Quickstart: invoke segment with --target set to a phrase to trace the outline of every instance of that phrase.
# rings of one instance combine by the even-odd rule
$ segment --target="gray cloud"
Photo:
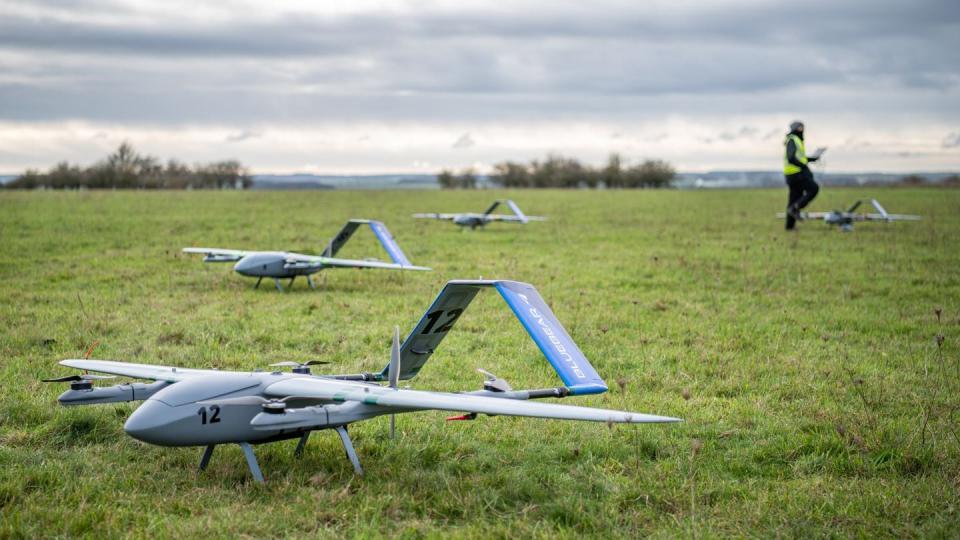
[[[263,135],[261,132],[249,130],[245,130],[240,132],[228,135],[225,139],[226,142],[240,142],[261,137]]]
[[[735,132],[723,132],[718,135],[717,139],[728,142],[743,138],[751,138],[755,137],[759,130],[755,127],[751,126],[741,126],[740,129]]]
[[[505,11],[469,11],[419,10],[404,14],[368,14],[337,17],[306,13],[280,13],[270,17],[248,15],[241,9],[217,24],[201,20],[143,20],[132,8],[93,2],[87,10],[115,13],[114,19],[72,17],[84,3],[46,3],[46,18],[14,13],[0,17],[0,49],[30,55],[35,66],[50,63],[52,72],[64,68],[64,59],[76,58],[80,93],[105,77],[132,86],[137,82],[123,77],[122,67],[152,60],[152,71],[183,75],[192,84],[218,84],[222,75],[209,64],[238,61],[254,85],[269,81],[279,88],[319,91],[350,89],[367,92],[494,94],[534,93],[579,95],[744,92],[804,85],[851,84],[861,80],[919,87],[956,87],[959,81],[952,51],[960,49],[960,25],[955,2],[930,1],[901,6],[881,6],[864,1],[839,5],[828,2],[805,3],[804,12],[817,14],[799,22],[780,5],[715,5],[663,11],[652,17],[649,10],[615,2],[607,6],[548,5],[515,8]],[[90,55],[114,61],[91,72],[83,62]],[[269,63],[297,63],[300,67],[287,69]]]
[[[940,145],[944,148],[960,148],[960,132],[952,132],[945,136]]]
[[[761,116],[845,119],[852,124],[870,125],[872,118],[935,130],[934,140],[960,120],[960,72],[955,51],[960,50],[960,5],[954,0],[883,3],[867,0],[805,2],[800,13],[779,3],[736,0],[710,4],[674,2],[651,8],[629,0],[594,3],[534,1],[482,8],[438,6],[420,2],[340,14],[322,12],[324,4],[305,4],[298,9],[229,2],[203,6],[99,0],[39,0],[22,4],[0,4],[0,121],[43,123],[77,120],[121,126],[212,126],[230,133],[225,142],[248,141],[244,148],[269,142],[246,126],[279,126],[309,126],[324,122],[414,122],[432,125],[457,124],[458,131],[481,122],[530,122],[563,120],[607,124],[602,133],[630,133],[616,139],[624,143],[660,143],[669,130],[634,131],[629,125],[675,118],[695,119],[720,126],[713,132],[690,135],[704,143],[772,141],[784,133],[754,119]],[[452,146],[440,142],[446,152],[474,145],[468,132]]]
[[[464,149],[472,147],[476,144],[469,133],[464,133],[453,143],[452,148],[457,149]]]

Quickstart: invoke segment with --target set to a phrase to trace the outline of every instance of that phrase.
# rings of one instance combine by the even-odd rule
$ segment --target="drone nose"
[[[154,399],[145,402],[129,417],[124,426],[125,432],[132,437],[141,441],[154,444],[162,444],[164,428],[169,422],[169,416],[173,411],[171,406]]]
[[[237,273],[244,275],[250,275],[251,271],[257,266],[258,266],[258,262],[250,258],[242,258],[235,264],[234,269]]]

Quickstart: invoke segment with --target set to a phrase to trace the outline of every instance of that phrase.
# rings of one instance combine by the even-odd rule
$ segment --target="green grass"
[[[2,193],[0,206],[0,537],[74,536],[247,537],[349,536],[468,537],[955,536],[960,525],[960,191],[826,189],[811,209],[843,208],[856,198],[877,196],[891,212],[923,214],[922,223],[865,224],[849,235],[813,222],[789,236],[771,216],[785,205],[786,190],[703,192],[651,191],[622,192]],[[611,392],[564,402],[683,417],[683,425],[618,426],[496,417],[446,424],[440,411],[401,415],[397,440],[389,440],[387,417],[356,424],[352,432],[367,476],[356,479],[334,433],[315,433],[302,460],[293,459],[294,441],[256,447],[268,483],[252,483],[238,447],[219,448],[206,474],[195,473],[201,449],[169,449],[140,444],[121,431],[133,404],[62,409],[55,401],[63,386],[40,383],[38,379],[72,372],[55,364],[98,343],[94,358],[229,369],[258,369],[278,360],[324,358],[337,373],[383,368],[394,324],[408,332],[447,279],[480,277],[524,280],[536,286],[608,384]],[[228,265],[208,265],[178,252],[186,246],[317,251],[350,216],[384,219],[413,262],[434,267],[432,274],[334,270],[321,274],[322,290],[310,291],[302,281],[284,295],[233,273]],[[554,386],[556,376],[498,296],[481,295],[412,385],[420,389],[479,389],[478,367],[488,368],[518,387]],[[505,194],[550,221],[519,227],[499,224],[475,233],[408,217],[418,211],[474,211]],[[383,256],[369,231],[362,231],[342,256]]]

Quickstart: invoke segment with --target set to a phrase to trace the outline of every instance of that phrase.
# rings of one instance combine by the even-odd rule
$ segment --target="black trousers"
[[[794,174],[785,176],[786,182],[789,189],[786,223],[786,229],[789,230],[794,228],[796,220],[790,213],[791,208],[798,211],[804,208],[815,198],[819,191],[819,185],[815,182],[811,171],[805,168],[801,172]]]

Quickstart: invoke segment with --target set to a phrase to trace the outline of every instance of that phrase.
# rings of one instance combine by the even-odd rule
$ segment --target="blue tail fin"
[[[383,247],[387,252],[395,263],[410,267],[412,264],[401,249],[383,222],[371,220],[369,223],[374,233]]]

